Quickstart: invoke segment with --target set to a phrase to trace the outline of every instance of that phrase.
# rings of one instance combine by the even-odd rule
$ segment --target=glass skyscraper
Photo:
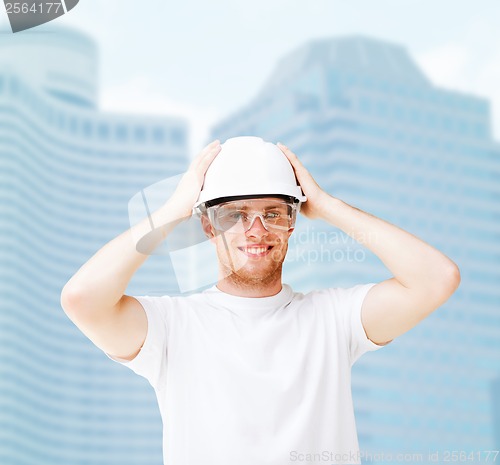
[[[293,150],[324,189],[346,202],[405,229],[444,252],[459,265],[463,282],[449,301],[418,326],[375,353],[366,354],[354,367],[353,387],[360,446],[367,462],[432,462],[438,451],[442,462],[449,451],[481,452],[494,448],[493,391],[498,401],[498,378],[500,371],[500,208],[500,153],[491,133],[490,103],[484,98],[436,87],[402,46],[358,36],[311,41],[282,58],[260,92],[248,105],[228,116],[213,129],[212,136],[222,139],[242,135],[256,135],[273,142],[283,142]],[[292,238],[283,280],[301,291],[330,286],[344,287],[364,282],[378,282],[391,276],[379,259],[338,230],[323,223],[301,219]]]
[[[184,119],[104,113],[99,110],[97,47],[87,36],[72,30],[39,28],[35,31],[0,34],[0,247],[1,251],[0,376],[0,461],[1,465],[161,464],[161,422],[153,390],[144,379],[112,362],[71,323],[60,306],[60,292],[67,281],[99,248],[129,227],[128,201],[147,186],[183,171],[187,165],[187,126]],[[154,254],[140,269],[127,290],[129,294],[179,291],[168,257]]]

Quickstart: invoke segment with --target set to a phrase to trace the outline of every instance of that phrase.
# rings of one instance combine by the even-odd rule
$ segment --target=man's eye
[[[278,212],[266,212],[264,216],[265,216],[265,219],[270,219],[268,220],[275,219],[276,219],[280,217],[280,213]]]
[[[244,220],[246,219],[246,215],[245,212],[241,211],[235,211],[233,212],[232,212],[228,215],[231,219],[236,221],[240,220]]]

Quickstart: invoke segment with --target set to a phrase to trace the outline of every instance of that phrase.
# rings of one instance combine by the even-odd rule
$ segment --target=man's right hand
[[[175,212],[179,219],[185,219],[191,216],[193,207],[198,198],[203,186],[205,175],[210,165],[221,149],[220,140],[214,140],[202,149],[200,153],[194,158],[189,167],[182,177],[174,193],[167,202],[171,211]]]

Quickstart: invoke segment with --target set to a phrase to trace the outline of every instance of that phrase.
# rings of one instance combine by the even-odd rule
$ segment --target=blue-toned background
[[[129,201],[143,191],[150,202],[162,200],[147,187],[180,174],[198,150],[211,139],[253,134],[273,142],[282,141],[295,151],[325,189],[349,203],[404,228],[442,250],[460,266],[463,283],[451,299],[424,322],[380,351],[366,355],[355,365],[353,383],[360,446],[369,463],[437,463],[429,453],[471,453],[475,461],[494,463],[494,450],[500,449],[500,184],[500,37],[500,3],[490,0],[478,2],[369,0],[300,2],[296,1],[187,1],[177,4],[156,0],[83,0],[70,12],[47,25],[13,35],[4,10],[0,7],[0,168],[0,463],[7,465],[161,465],[161,422],[153,391],[146,381],[108,359],[69,322],[58,301],[62,286],[93,253],[129,226]],[[291,241],[284,279],[299,291],[383,280],[390,275],[376,257],[327,224],[300,219]],[[152,255],[127,289],[130,294],[179,293],[178,273],[198,283],[205,256],[189,253],[182,266],[172,265],[168,253]]]

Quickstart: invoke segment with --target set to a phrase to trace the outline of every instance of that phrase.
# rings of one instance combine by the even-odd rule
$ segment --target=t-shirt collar
[[[281,308],[288,304],[292,300],[293,292],[290,286],[286,284],[282,284],[282,289],[275,295],[267,297],[243,297],[230,294],[222,291],[215,285],[203,292],[207,298],[214,306],[227,308],[233,310],[240,310],[259,313],[263,311]]]

